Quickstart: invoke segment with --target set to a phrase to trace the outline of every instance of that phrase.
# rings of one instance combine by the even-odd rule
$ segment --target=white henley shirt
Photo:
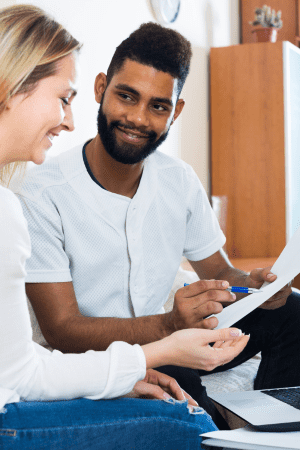
[[[225,239],[202,185],[193,169],[181,160],[156,151],[146,160],[138,190],[132,199],[105,190],[92,180],[85,166],[82,153],[82,144],[53,158],[29,171],[20,196],[32,243],[32,255],[28,260],[26,282],[33,283],[65,282],[72,281],[80,311],[83,315],[93,317],[114,317],[125,318],[164,313],[163,306],[167,299],[183,255],[190,260],[202,260],[212,255],[224,245]]]

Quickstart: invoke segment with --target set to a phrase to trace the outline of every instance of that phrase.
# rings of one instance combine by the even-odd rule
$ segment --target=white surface
[[[275,448],[273,447],[268,447],[260,445],[254,444],[252,444],[228,442],[221,439],[208,439],[203,442],[207,445],[208,445],[213,448],[216,447],[224,447],[232,449],[245,450],[270,450]],[[276,447],[276,450],[292,450],[292,449],[285,447]]]
[[[0,186],[0,330],[0,410],[6,403],[16,402],[21,398],[28,400],[57,400],[87,397],[92,399],[111,398],[120,396],[130,392],[136,382],[144,378],[146,370],[145,356],[140,346],[136,345],[132,346],[123,342],[115,342],[104,352],[89,351],[83,354],[63,354],[58,351],[50,352],[32,341],[32,332],[25,294],[25,263],[30,254],[30,241],[26,221],[23,215],[21,206],[15,195],[7,189]]]
[[[252,294],[237,302],[223,309],[221,313],[215,316],[219,319],[219,323],[216,329],[229,327],[248,314],[259,306],[271,297],[294,278],[300,271],[300,228],[298,228],[271,269],[274,274],[278,276],[274,282],[270,283],[265,282],[262,287],[260,293]]]
[[[278,433],[272,432],[258,432],[254,431],[249,427],[248,426],[236,430],[226,431],[216,431],[203,434],[202,437],[209,437],[224,441],[219,445],[227,445],[231,442],[237,442],[249,444],[254,444],[264,446],[268,449],[275,449],[282,448],[286,450],[291,449],[300,449],[300,432],[282,432]],[[256,449],[258,447],[248,447]]]
[[[285,154],[285,168],[286,190],[286,224],[287,242],[300,225],[300,193],[299,172],[298,170],[300,162],[299,144],[300,132],[299,122],[300,118],[300,85],[299,81],[300,59],[300,49],[288,42],[283,42],[283,57],[284,79],[284,110]]]

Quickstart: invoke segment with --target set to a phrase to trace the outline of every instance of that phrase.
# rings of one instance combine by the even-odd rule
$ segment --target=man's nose
[[[139,105],[131,106],[128,112],[127,113],[127,122],[129,123],[136,128],[144,127],[148,127],[150,122],[149,117],[149,113],[148,109],[145,105],[141,104]]]
[[[74,124],[73,113],[70,105],[65,110],[65,115],[63,121],[61,125],[63,126],[66,131],[74,131],[75,127]]]

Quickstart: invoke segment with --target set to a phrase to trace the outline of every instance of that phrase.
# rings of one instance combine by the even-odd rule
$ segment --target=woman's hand
[[[144,380],[137,382],[134,387],[132,391],[124,397],[136,398],[159,399],[165,400],[171,398],[178,400],[188,400],[188,404],[194,406],[199,406],[184,390],[182,390],[175,379],[169,376],[154,370],[150,369],[146,372]]]
[[[210,371],[219,366],[226,364],[232,360],[244,349],[248,342],[250,336],[243,335],[240,330],[233,328],[214,330],[192,329],[180,330],[161,340],[150,344],[145,345],[142,347],[146,357],[147,367],[157,367],[161,365],[173,365],[195,369]],[[208,344],[214,343],[213,347]]]
[[[245,347],[249,340],[249,336],[245,336],[237,329],[232,329],[208,330],[200,330],[196,329],[182,330],[169,336],[173,341],[172,345],[174,346],[173,356],[180,366],[209,371],[214,369],[229,362],[237,356]],[[208,345],[214,342],[213,346]]]

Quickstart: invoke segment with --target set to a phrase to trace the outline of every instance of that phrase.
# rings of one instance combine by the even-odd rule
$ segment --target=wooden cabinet
[[[230,258],[257,258],[278,257],[293,233],[300,225],[300,50],[288,42],[256,43],[211,49],[210,68],[211,124],[211,194],[217,196],[226,195],[228,199],[227,238],[227,252]]]

